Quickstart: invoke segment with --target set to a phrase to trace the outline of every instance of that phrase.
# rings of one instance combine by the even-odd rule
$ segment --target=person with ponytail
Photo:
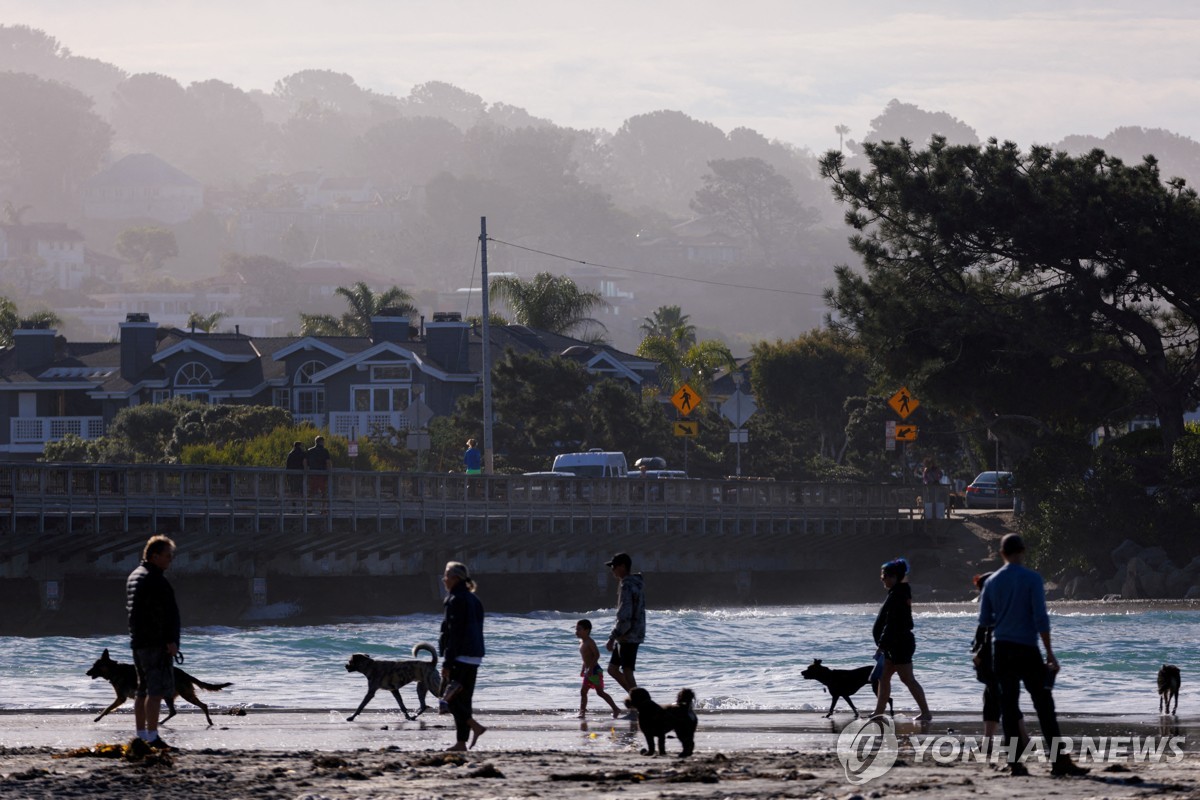
[[[442,700],[454,718],[456,730],[456,742],[448,751],[463,751],[468,749],[467,741],[470,736],[470,748],[474,747],[478,739],[487,729],[473,718],[472,700],[478,671],[485,653],[483,630],[484,612],[482,604],[475,593],[477,587],[466,565],[460,562],[451,561],[446,564],[442,581],[448,593],[444,602],[445,614],[439,642],[439,653],[443,657],[442,678]]]
[[[883,664],[874,716],[882,715],[890,697],[892,675],[896,674],[911,693],[921,711],[915,720],[923,722],[933,719],[923,689],[914,676],[912,664],[915,651],[915,638],[913,632],[912,599],[911,588],[907,581],[909,566],[905,558],[898,558],[881,565],[881,581],[889,593],[881,607],[873,628],[873,637],[883,658]]]

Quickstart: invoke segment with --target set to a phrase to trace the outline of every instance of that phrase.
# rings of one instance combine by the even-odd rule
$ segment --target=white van
[[[555,457],[552,466],[553,472],[568,472],[580,477],[606,478],[611,477],[628,477],[628,468],[625,455],[620,452],[606,452],[597,448],[584,452],[560,454]]]

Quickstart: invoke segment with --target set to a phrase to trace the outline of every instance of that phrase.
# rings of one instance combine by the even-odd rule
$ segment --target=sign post
[[[736,443],[736,475],[740,477],[742,473],[740,456],[741,444],[748,441],[747,432],[743,429],[743,425],[757,410],[757,406],[752,397],[741,392],[739,387],[722,405],[720,409],[721,414],[733,424],[734,429],[730,434],[730,442]]]
[[[672,403],[681,417],[687,417],[695,410],[699,402],[699,395],[687,383],[683,383],[671,398]],[[684,449],[684,470],[687,471],[688,449],[687,444],[689,439],[698,435],[699,427],[699,422],[691,422],[677,421],[674,432],[676,436],[683,437]]]

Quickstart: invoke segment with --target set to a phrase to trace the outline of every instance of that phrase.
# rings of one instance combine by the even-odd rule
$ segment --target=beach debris
[[[453,752],[448,752],[444,753],[436,753],[417,759],[412,762],[413,766],[444,766],[448,765],[461,766],[466,763],[466,758],[459,753]]]
[[[23,771],[11,773],[7,778],[20,781],[28,781],[47,776],[51,774],[49,770],[42,768],[32,767]]]
[[[647,779],[645,774],[629,771],[621,771],[609,772],[591,771],[587,772],[567,773],[557,774],[553,773],[549,776],[551,781],[622,782],[642,782]]]
[[[54,759],[88,757],[121,759],[132,762],[139,762],[147,764],[172,765],[173,761],[168,751],[152,749],[144,740],[135,737],[127,743],[122,744],[100,743],[90,747],[83,747],[52,755]]]
[[[223,713],[230,716],[236,716],[243,717],[248,715],[244,705],[238,705],[229,708]]]
[[[665,776],[665,782],[670,783],[717,783],[720,779],[718,773],[712,767],[708,766],[696,765],[669,775]]]
[[[507,777],[491,763],[486,763],[479,768],[468,773],[468,777],[475,778],[498,778],[502,779]]]

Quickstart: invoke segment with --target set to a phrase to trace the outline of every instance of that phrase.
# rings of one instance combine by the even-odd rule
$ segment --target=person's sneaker
[[[1030,775],[1026,766],[1020,763],[1015,762],[1010,764],[1008,770],[1010,776],[1015,777],[1024,777]]]
[[[152,750],[171,750],[175,749],[161,738],[155,738],[155,739],[147,743]]]
[[[1086,775],[1090,772],[1089,768],[1079,766],[1069,759],[1065,759],[1052,766],[1051,773],[1053,776],[1066,777],[1074,777]]]

